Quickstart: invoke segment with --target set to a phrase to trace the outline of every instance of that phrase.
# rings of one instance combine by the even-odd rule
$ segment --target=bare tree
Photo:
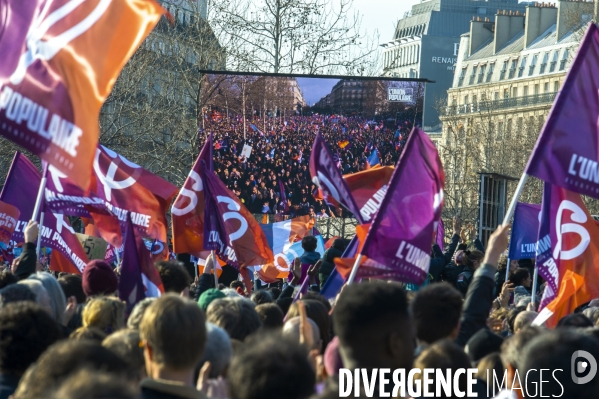
[[[361,17],[356,13],[351,11],[353,0],[224,0],[213,3],[209,10],[209,20],[215,24],[215,30],[221,43],[235,42],[236,46],[228,46],[228,69],[233,70],[244,70],[281,73],[306,73],[311,74],[334,73],[365,75],[374,75],[379,71],[377,46],[378,42],[378,33],[368,37],[361,29]]]

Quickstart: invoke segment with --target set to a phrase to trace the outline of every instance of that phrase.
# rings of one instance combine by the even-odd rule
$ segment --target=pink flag
[[[422,284],[426,278],[430,264],[430,253],[432,244],[436,238],[435,224],[440,218],[443,202],[444,174],[441,162],[436,148],[426,133],[419,129],[413,129],[389,184],[389,187],[378,212],[374,218],[366,236],[361,252],[365,259],[358,271],[357,277],[384,278],[394,279],[409,283]]]

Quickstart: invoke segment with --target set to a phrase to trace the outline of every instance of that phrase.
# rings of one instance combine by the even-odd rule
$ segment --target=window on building
[[[507,88],[505,88],[503,94],[503,98],[505,99],[509,98],[509,89]]]
[[[559,81],[555,81],[554,84],[554,89],[553,91],[557,93],[559,90],[559,85],[560,87]]]
[[[460,73],[458,83],[458,87],[463,85],[463,80],[464,82],[466,72],[467,70],[467,66],[465,67],[463,67]]]
[[[512,131],[512,119],[508,119],[506,123],[506,137],[509,139],[511,137]]]
[[[481,64],[477,82],[478,83],[482,83],[484,75],[485,75],[486,67],[486,65],[482,65]]]
[[[522,132],[523,126],[523,117],[518,117],[517,122],[517,132],[520,133]]]
[[[468,99],[469,101],[469,97],[470,96],[466,95],[464,97],[464,102],[462,103],[467,104],[469,103]]]
[[[549,82],[545,82],[544,85],[544,93],[548,93],[549,91]]]
[[[518,77],[522,77],[524,72],[524,69],[526,65],[527,56],[523,56],[522,58],[518,72]]]
[[[534,55],[533,55],[529,69],[528,76],[530,76],[534,74],[534,71],[537,63],[538,57],[538,55],[536,54]]]
[[[473,66],[471,75],[470,76],[469,83],[470,85],[474,84],[475,77],[478,69],[478,66],[474,65],[476,66]]]
[[[494,70],[495,63],[494,61],[489,64],[489,65],[486,78],[486,82],[490,82],[491,81]]]
[[[554,72],[559,58],[559,50],[555,50],[553,53],[552,62],[551,60],[549,72]]]
[[[513,88],[512,89],[512,97],[515,98],[518,96],[518,89],[519,88],[515,87]]]
[[[499,100],[499,92],[494,92],[494,100]]]
[[[499,121],[498,124],[498,128],[496,136],[496,140],[498,141],[500,141],[502,140],[504,125],[503,121]]]
[[[539,95],[540,84],[539,86],[539,84],[535,84],[534,87],[534,93],[535,97],[537,95]]]
[[[565,70],[565,69],[569,54],[569,50],[568,49],[564,49],[560,63],[560,67],[559,70],[561,71]]]
[[[542,62],[540,66],[540,70],[539,73],[541,74],[545,73],[545,70],[548,62],[549,56],[549,52],[545,52],[543,56]]]
[[[528,86],[524,86],[523,89],[523,96],[528,96],[529,92],[529,90]]]
[[[500,72],[500,80],[504,80],[505,78],[506,73],[508,68],[508,64],[509,60],[504,60],[501,71]]]
[[[517,67],[517,64],[518,60],[517,59],[513,59],[511,65],[509,72],[509,79],[513,78],[515,76],[515,72]]]

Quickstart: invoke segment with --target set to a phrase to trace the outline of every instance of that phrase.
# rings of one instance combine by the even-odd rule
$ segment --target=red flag
[[[201,257],[200,253],[203,249],[204,219],[204,193],[202,177],[203,172],[202,167],[212,168],[212,135],[209,135],[201,151],[175,201],[172,206],[171,211],[173,246],[174,253],[188,253],[197,257]]]
[[[550,254],[538,265],[540,274],[548,277],[547,289],[544,296],[553,295],[555,291],[551,290],[551,276],[557,276],[559,283],[557,290],[557,296],[542,309],[534,324],[541,324],[545,322],[548,327],[554,327],[561,318],[574,312],[576,308],[599,296],[599,228],[585,206],[579,194],[553,185],[551,189],[551,197],[549,207],[549,239],[540,238],[539,249]],[[549,241],[551,245],[545,245]]]
[[[94,152],[98,142],[99,132],[98,117],[102,104],[109,94],[122,68],[158,21],[164,11],[156,1],[127,0],[117,1],[106,0],[84,1],[52,0],[4,0],[1,7],[2,33],[0,37],[0,52],[2,59],[0,66],[0,134],[22,146],[42,158],[66,175],[77,185],[85,189],[89,187]]]
[[[15,229],[18,220],[20,215],[20,212],[18,208],[5,202],[0,201],[0,242],[8,244]]]

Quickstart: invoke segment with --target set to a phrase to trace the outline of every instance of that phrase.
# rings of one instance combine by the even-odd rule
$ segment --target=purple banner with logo
[[[214,250],[221,260],[239,267],[262,265],[274,262],[274,257],[264,233],[260,226],[253,216],[237,198],[214,173],[207,171],[206,167],[202,167],[204,188],[204,226],[203,249],[208,250]]]
[[[538,239],[536,257],[536,265],[539,275],[543,277],[547,284],[539,306],[539,311],[556,298],[559,289],[560,279],[560,273],[557,261],[553,256],[554,245],[556,238],[555,223],[551,222],[557,213],[560,202],[560,188],[549,183],[545,183],[544,187],[538,233]]]
[[[313,182],[320,187],[327,201],[333,200],[347,208],[358,220],[361,225],[367,222],[360,213],[360,209],[357,205],[346,182],[344,180],[337,166],[329,149],[320,133],[318,133],[315,139],[310,159],[309,166]]]
[[[413,129],[389,184],[389,188],[381,206],[368,231],[362,251],[367,258],[360,267],[357,276],[362,277],[393,279],[409,283],[422,284],[426,279],[430,265],[430,253],[432,244],[436,238],[435,225],[441,214],[443,203],[444,173],[437,149],[426,133],[419,129]]]
[[[578,53],[563,83],[529,160],[525,173],[572,191],[599,198],[599,123],[599,98],[597,94],[599,90],[599,28],[591,22],[579,48]]]
[[[1,200],[18,208],[21,213],[12,237],[13,241],[24,242],[24,229],[32,215],[41,179],[41,174],[33,164],[21,153],[17,152],[14,158],[0,197]],[[52,270],[74,273],[81,273],[88,262],[87,256],[67,218],[63,215],[51,213],[45,206],[41,206],[44,213],[43,225],[40,229],[41,245],[57,250],[69,262],[55,262],[54,256],[52,262]]]
[[[541,209],[541,205],[524,203],[519,202],[516,206],[511,234],[509,250],[509,258],[513,260],[535,258],[539,229],[539,220]]]

